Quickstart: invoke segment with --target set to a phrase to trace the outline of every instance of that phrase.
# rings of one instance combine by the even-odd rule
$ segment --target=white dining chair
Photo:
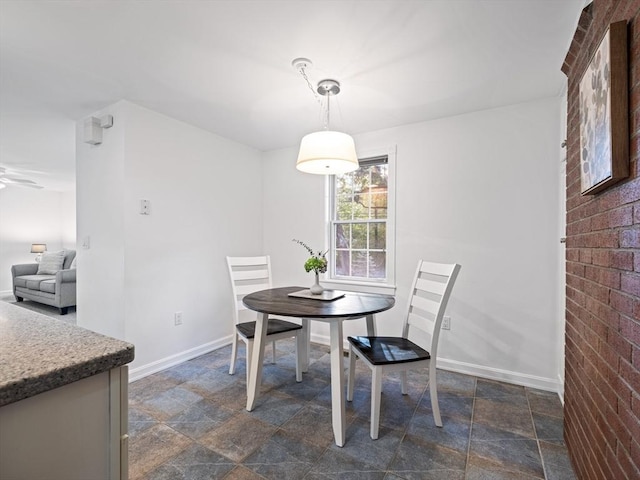
[[[401,371],[401,393],[407,395],[407,370],[429,367],[429,381],[431,401],[435,424],[442,428],[437,392],[436,364],[439,335],[442,321],[449,298],[461,266],[457,264],[441,264],[419,260],[404,318],[402,337],[378,336],[366,336],[348,337],[350,347],[348,375],[347,400],[352,402],[354,389],[356,358],[360,358],[372,371],[370,435],[372,439],[378,439],[380,414],[382,375],[387,372]],[[430,340],[430,349],[426,350],[407,338],[412,328],[422,331]]]
[[[248,294],[258,291],[272,288],[270,256],[236,257],[226,256],[232,289],[233,299],[233,313],[235,328],[233,339],[229,374],[234,375],[237,357],[238,340],[244,341],[246,348],[246,375],[248,384],[256,321],[242,321],[241,314],[256,315],[258,314],[246,308],[242,302],[242,298]],[[296,323],[274,318],[269,318],[267,326],[267,339],[272,345],[272,361],[276,364],[276,341],[291,338],[296,338],[296,381],[302,381],[302,368],[301,357],[304,351],[303,345],[304,337],[302,326]]]

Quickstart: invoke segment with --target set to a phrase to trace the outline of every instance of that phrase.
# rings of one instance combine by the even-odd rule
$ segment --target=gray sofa
[[[76,254],[76,250],[65,250],[62,268],[53,274],[38,274],[39,263],[13,265],[11,269],[13,281],[13,293],[17,301],[20,302],[26,299],[56,307],[60,310],[60,315],[65,315],[68,311],[68,307],[76,305],[76,269],[71,267]]]

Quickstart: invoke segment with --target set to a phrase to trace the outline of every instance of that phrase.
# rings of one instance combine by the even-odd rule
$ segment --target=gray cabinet
[[[0,407],[0,479],[5,480],[31,480],[35,479],[60,480],[126,480],[128,475],[128,368],[126,364],[10,404]]]

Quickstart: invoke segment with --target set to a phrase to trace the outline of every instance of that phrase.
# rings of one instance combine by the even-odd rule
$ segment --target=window
[[[359,160],[360,168],[355,171],[330,177],[330,245],[333,258],[330,274],[332,280],[383,283],[393,283],[393,239],[395,238],[393,216],[393,196],[391,166],[388,154]]]

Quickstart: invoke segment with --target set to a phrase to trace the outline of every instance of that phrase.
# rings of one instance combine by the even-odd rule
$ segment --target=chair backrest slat
[[[450,276],[453,272],[456,264],[448,264],[436,263],[422,260],[419,267],[420,271],[430,273],[434,275],[445,276]]]
[[[240,297],[237,299],[240,300],[245,296],[251,293],[269,288],[268,282],[263,282],[263,283],[243,285],[236,285],[235,290],[236,288],[236,297]]]
[[[417,280],[416,287],[418,290],[425,291],[440,295],[443,295],[446,287],[446,283],[436,281],[424,278],[418,278]]]
[[[419,296],[414,294],[411,299],[412,312],[417,309],[430,313],[435,317],[436,317],[440,308],[441,302],[425,298]]]
[[[437,355],[437,347],[442,320],[455,282],[461,267],[459,264],[442,264],[420,260],[418,264],[409,298],[403,331],[403,337],[408,338],[410,328],[416,328],[427,334],[431,338],[430,352],[433,360]]]
[[[250,257],[227,257],[228,261],[235,267],[247,266],[266,265],[269,261],[269,256],[254,256]]]
[[[269,274],[267,268],[263,269],[255,269],[243,271],[244,270],[234,271],[232,272],[234,282],[244,280],[266,280],[268,283]]]
[[[421,331],[428,332],[433,330],[435,326],[435,317],[431,318],[422,315],[418,315],[410,312],[408,316],[407,323],[409,325],[416,325]]]
[[[240,319],[238,312],[248,310],[242,303],[242,298],[248,294],[257,291],[271,288],[271,269],[269,256],[241,257],[232,257],[226,256],[233,297],[233,306],[234,324],[239,323]]]

